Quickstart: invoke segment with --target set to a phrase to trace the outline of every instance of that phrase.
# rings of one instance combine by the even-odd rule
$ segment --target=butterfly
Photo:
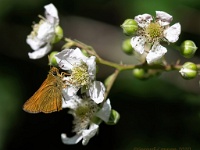
[[[47,76],[47,77],[38,90],[34,93],[32,97],[31,97],[25,102],[23,106],[23,110],[29,113],[38,113],[42,112],[45,113],[49,113],[62,110],[62,89],[66,87],[66,85],[63,79],[65,77],[66,73],[64,72],[59,73],[59,69],[55,67],[52,67],[49,72]]]

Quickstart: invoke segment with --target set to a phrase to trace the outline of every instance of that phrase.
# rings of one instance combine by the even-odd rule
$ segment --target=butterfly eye
[[[57,71],[53,71],[52,74],[52,75],[57,76]]]

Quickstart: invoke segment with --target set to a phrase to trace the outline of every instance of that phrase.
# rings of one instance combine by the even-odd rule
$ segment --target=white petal
[[[147,55],[146,59],[148,64],[150,64],[158,60],[164,56],[164,55],[167,51],[167,49],[159,44],[160,43],[155,43],[152,47],[152,48]]]
[[[84,62],[89,58],[87,57],[83,54],[79,48],[74,49],[72,52],[72,49],[68,55],[68,57],[69,57],[80,60],[80,59],[84,61]]]
[[[36,37],[32,37],[30,34],[29,37],[28,35],[26,41],[28,45],[29,43],[29,45],[33,50],[37,50],[40,49],[40,48],[43,44],[44,46],[46,42],[40,40]]]
[[[51,49],[51,45],[49,43],[47,44],[43,47],[33,52],[29,52],[28,54],[30,59],[37,59],[41,58],[47,54]]]
[[[74,49],[76,50],[72,49],[67,49],[63,50],[59,53],[55,55],[56,59],[56,60],[58,63],[60,68],[64,70],[68,70],[72,69],[73,65],[82,62],[80,61],[84,61],[85,62],[88,58],[85,56],[83,54],[80,50],[79,48]]]
[[[103,106],[96,114],[96,116],[102,119],[103,121],[108,122],[110,116],[111,110],[110,100],[108,98],[107,100],[103,105]]]
[[[78,87],[68,85],[64,90],[63,88],[64,93],[68,94],[66,95],[72,96],[76,95],[76,94],[79,89]],[[66,80],[66,82],[67,82],[67,81]]]
[[[74,136],[69,138],[68,136],[67,138],[67,135],[63,133],[61,135],[62,142],[65,144],[72,145],[72,144],[76,144],[83,138],[82,135],[83,134],[77,134]]]
[[[56,7],[52,4],[49,4],[45,6],[44,7],[46,11],[45,10],[45,15],[48,21],[53,24],[58,25],[59,21],[58,14]]]
[[[94,80],[96,75],[96,60],[95,62],[96,57],[94,56],[92,56],[86,60],[86,63],[88,67],[88,72],[90,76],[91,79]]]
[[[83,138],[82,143],[83,145],[87,145],[87,144],[92,137],[97,133],[99,126],[99,125],[92,123],[89,128],[90,129],[84,130],[83,130],[82,134]]]
[[[101,103],[104,99],[105,91],[105,87],[103,83],[98,81],[94,81],[90,87],[89,88],[88,93],[91,99],[94,100],[97,104]]]
[[[69,108],[73,110],[74,110],[78,107],[80,103],[82,103],[83,100],[77,96],[74,96],[69,99],[63,99],[62,108]]]
[[[37,35],[37,38],[43,41],[50,42],[51,42],[51,41],[55,34],[54,26],[53,26],[47,22],[43,22],[39,27]]]
[[[173,18],[172,16],[167,13],[163,11],[156,11],[156,18],[162,27],[163,26],[169,25]]]
[[[149,24],[153,19],[151,15],[147,14],[142,14],[144,15],[139,15],[135,17],[135,21],[137,22],[139,26],[143,28],[149,25]]]
[[[71,52],[75,50],[73,49],[66,49],[64,50],[63,50],[57,54],[55,56],[56,60],[59,65],[60,68],[64,70],[69,70],[73,68],[73,64],[71,63],[74,59],[69,57]]]
[[[56,60],[60,68],[64,70],[71,70],[73,67],[73,65],[67,61],[63,59],[60,58],[59,53],[55,55]]]
[[[181,25],[178,23],[177,23],[172,26],[168,28],[164,31],[164,35],[167,40],[172,43],[176,42],[179,38],[179,36],[181,32]]]
[[[76,104],[78,104],[75,102],[79,101],[80,98],[76,95],[78,90],[80,89],[75,87],[69,86],[68,86],[62,90],[63,100],[64,100],[62,104],[62,108],[69,108],[73,109],[76,108]]]
[[[146,40],[144,37],[140,36],[135,36],[137,37],[133,37],[131,40],[131,44],[134,50],[139,53],[142,54],[143,54]]]
[[[68,95],[70,96],[74,96],[76,93],[77,95],[77,93],[79,89],[79,87],[72,86],[68,86],[67,90],[68,88]]]

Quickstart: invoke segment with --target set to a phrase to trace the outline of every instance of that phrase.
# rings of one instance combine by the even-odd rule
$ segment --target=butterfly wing
[[[56,111],[58,111],[62,109],[62,94],[61,85],[57,83],[59,83],[58,78],[50,74],[49,74],[47,78],[40,87],[34,94],[33,96],[26,101],[23,107],[23,110],[30,113],[37,113],[41,112],[46,113],[50,113]]]
[[[57,111],[60,111],[62,108],[62,95],[61,90],[57,87],[54,86],[50,88],[46,91],[44,92],[47,94],[44,94],[41,96],[43,100],[39,103],[42,103],[39,105],[40,111],[45,113],[49,113]]]

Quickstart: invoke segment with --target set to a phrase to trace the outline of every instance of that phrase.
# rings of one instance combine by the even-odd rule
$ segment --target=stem
[[[182,66],[182,65],[177,64],[179,63],[172,65],[174,64],[168,65],[170,64],[164,65],[160,65],[156,64],[152,65],[145,64],[147,63],[136,65],[120,64],[116,63],[106,60],[105,60],[98,55],[92,47],[85,44],[81,42],[76,40],[72,40],[68,38],[65,38],[65,42],[66,41],[71,45],[81,48],[87,51],[88,54],[91,55],[96,56],[96,60],[98,63],[106,65],[112,67],[116,69],[120,72],[121,71],[128,70],[132,70],[136,68],[151,69],[158,70],[169,71],[176,70],[180,70]],[[196,64],[198,69],[200,69],[200,64]]]
[[[106,86],[105,99],[104,100],[105,102],[111,89],[120,71],[117,69],[116,69],[114,73],[107,78],[107,80],[110,80],[108,82],[110,83],[105,85],[108,85]],[[106,81],[105,80],[105,82],[106,82]]]

